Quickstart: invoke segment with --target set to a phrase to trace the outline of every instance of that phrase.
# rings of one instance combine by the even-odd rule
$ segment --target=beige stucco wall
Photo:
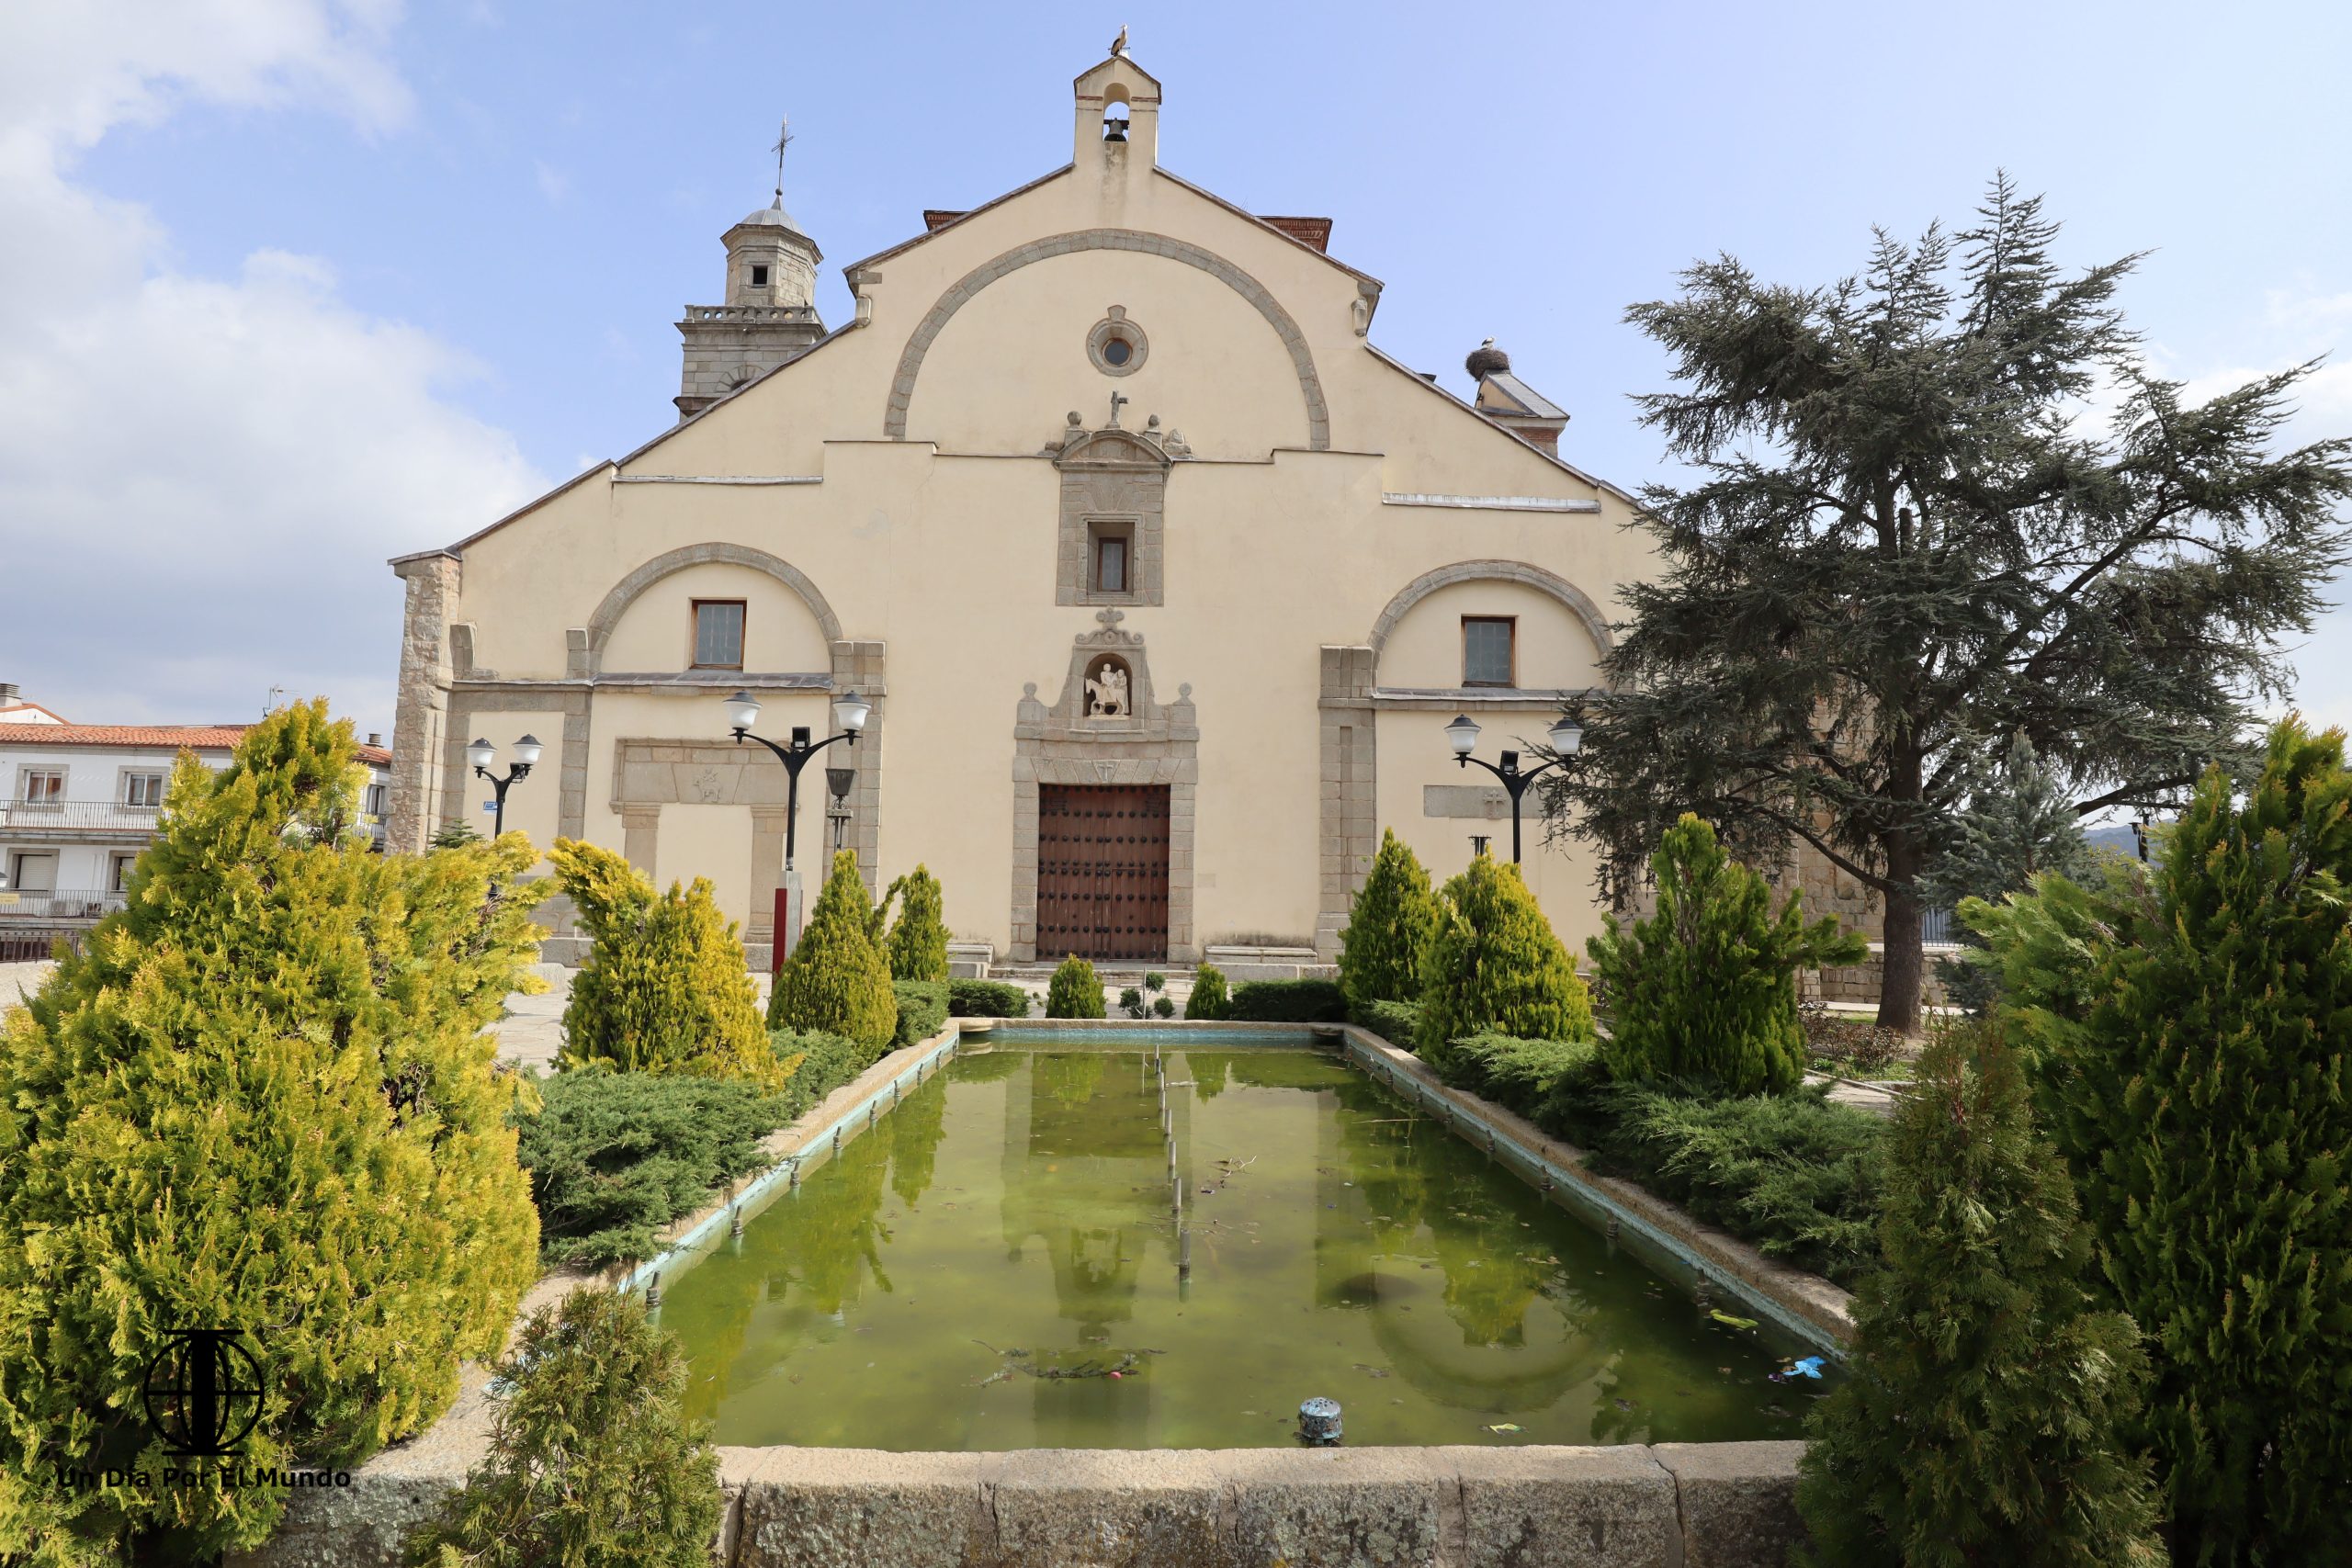
[[[827,676],[837,665],[814,595],[847,640],[882,646],[877,733],[854,760],[881,777],[875,871],[883,881],[922,861],[944,879],[952,928],[1005,948],[1012,931],[1014,721],[1025,682],[1056,703],[1079,636],[1102,630],[1093,610],[1054,604],[1060,476],[1045,453],[1073,408],[1096,429],[1123,393],[1122,425],[1180,430],[1190,447],[1165,481],[1165,604],[1125,612],[1159,703],[1189,685],[1198,727],[1194,883],[1196,944],[1249,937],[1310,941],[1327,893],[1318,875],[1329,851],[1321,649],[1371,642],[1391,602],[1420,575],[1462,561],[1528,562],[1615,615],[1619,584],[1651,569],[1624,498],[1535,452],[1378,355],[1356,328],[1369,288],[1361,277],[1132,158],[1080,145],[1081,165],[851,273],[872,317],[697,418],[463,546],[451,620],[473,626],[475,676],[458,671],[452,709],[490,702],[501,711],[452,722],[503,742],[531,726],[554,753],[570,701],[578,827],[619,848],[628,829],[614,807],[618,742],[722,739],[719,677],[672,691],[624,680],[685,671],[695,596],[748,602],[745,679]],[[1376,677],[1381,687],[1455,687],[1463,614],[1517,615],[1522,687],[1590,686],[1600,649],[1577,610],[1523,582],[1475,581],[1438,589],[1388,630]],[[1425,705],[1378,710],[1376,809],[1442,874],[1460,869],[1470,832],[1492,829],[1507,853],[1508,825],[1424,815],[1423,785],[1466,784],[1438,731],[1452,713]],[[730,916],[754,914],[753,823],[747,806],[689,804],[660,811],[657,875],[710,874]],[[618,582],[650,560],[715,543],[749,547],[789,564],[808,592],[747,564],[697,564],[655,581],[623,611],[587,670],[576,646]],[[1531,853],[1530,883],[1573,945],[1592,927],[1588,856]],[[1148,336],[1148,358],[1134,375],[1105,376],[1087,358],[1086,334],[1114,303]],[[823,691],[765,690],[763,732],[780,739],[796,722],[831,732]],[[518,785],[508,818],[544,843],[560,826],[559,790]],[[1383,494],[1551,499],[1587,510],[1389,504]],[[1544,728],[1549,708],[1490,713],[1483,756]],[[799,820],[804,868],[824,840],[821,775],[809,773]],[[1159,250],[1054,248],[1104,231],[1146,235]],[[903,394],[904,438],[894,438],[893,389]],[[1035,244],[1040,259],[989,270]],[[901,367],[926,343],[910,383]]]

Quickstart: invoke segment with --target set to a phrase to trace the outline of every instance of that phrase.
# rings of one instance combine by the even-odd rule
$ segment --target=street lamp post
[[[833,715],[842,732],[812,743],[808,727],[794,727],[788,744],[781,745],[751,732],[762,706],[748,691],[740,691],[725,701],[729,726],[736,743],[753,740],[772,752],[787,771],[786,833],[784,867],[787,888],[792,885],[797,840],[797,783],[802,770],[811,757],[838,741],[855,742],[871,712],[872,704],[854,692],[841,693],[832,701]],[[779,926],[774,945],[779,963],[793,937]]]
[[[1544,773],[1565,765],[1565,759],[1580,751],[1583,730],[1573,718],[1564,716],[1553,724],[1547,735],[1557,756],[1554,761],[1522,772],[1517,750],[1501,751],[1499,767],[1472,756],[1481,728],[1465,714],[1460,716],[1444,728],[1460,766],[1475,763],[1496,776],[1508,792],[1511,808],[1512,862],[1520,864],[1521,858],[1521,801],[1528,786]]]
[[[515,742],[514,750],[514,761],[503,775],[491,773],[490,767],[496,758],[496,748],[485,739],[476,739],[467,748],[466,756],[476,776],[488,780],[493,786],[495,799],[493,838],[503,833],[503,809],[507,793],[512,784],[528,775],[542,755],[542,744],[526,733]]]

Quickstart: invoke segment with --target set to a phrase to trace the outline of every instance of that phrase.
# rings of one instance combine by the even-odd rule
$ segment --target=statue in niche
[[[1088,717],[1124,717],[1132,716],[1129,696],[1129,677],[1125,668],[1115,660],[1106,659],[1098,664],[1085,682]]]

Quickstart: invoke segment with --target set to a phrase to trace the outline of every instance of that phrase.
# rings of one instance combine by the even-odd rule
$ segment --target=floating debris
[[[1710,1318],[1736,1329],[1751,1330],[1758,1326],[1758,1320],[1733,1315],[1714,1308],[1709,1312]]]
[[[1480,1428],[1486,1431],[1498,1434],[1517,1434],[1524,1429],[1517,1423],[1498,1423],[1485,1426]]]

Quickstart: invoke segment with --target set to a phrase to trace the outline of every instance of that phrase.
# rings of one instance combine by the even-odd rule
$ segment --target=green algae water
[[[1793,1339],[1720,1323],[1650,1269],[1329,1052],[1267,1046],[1163,1049],[1192,1266],[1182,1275],[1152,1052],[1058,1042],[1033,1047],[971,1045],[875,1125],[666,1286],[659,1316],[688,1352],[688,1414],[714,1420],[718,1443],[946,1450],[1071,1448],[1227,1448],[1289,1444],[1304,1398],[1339,1399],[1351,1446],[1481,1442],[1594,1444],[1793,1438],[1827,1381],[1770,1376],[1812,1351]]]

